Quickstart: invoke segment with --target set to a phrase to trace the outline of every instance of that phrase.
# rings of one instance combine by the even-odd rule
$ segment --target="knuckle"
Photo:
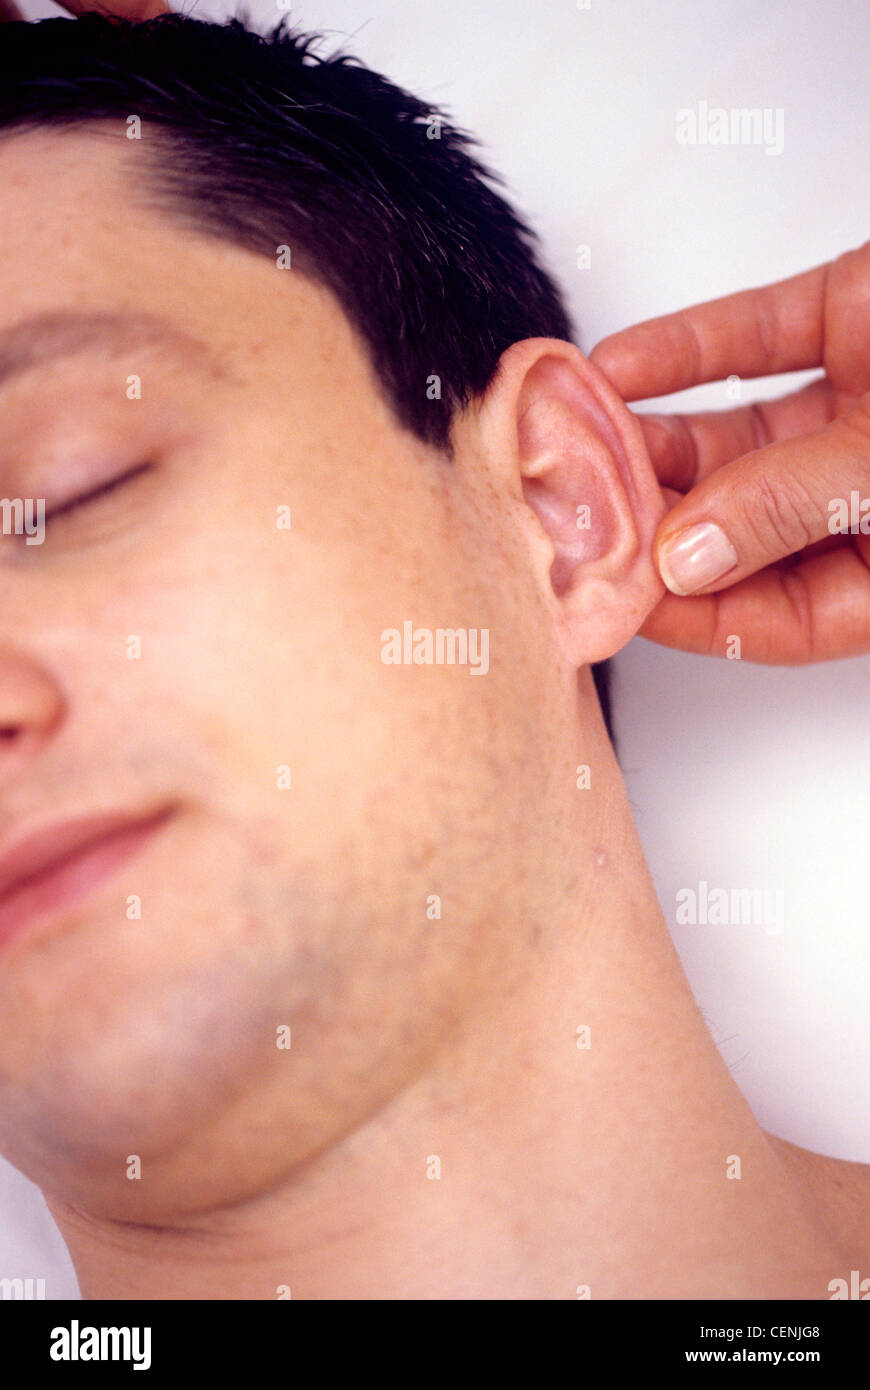
[[[859,435],[865,448],[870,438],[870,394],[866,394],[858,399],[843,418],[843,424]]]
[[[754,402],[747,406],[749,422],[755,449],[763,448],[771,442],[771,435],[764,403],[760,402]]]
[[[744,507],[744,514],[748,528],[762,550],[767,551],[773,539],[782,555],[791,554],[811,544],[814,538],[810,521],[813,511],[812,501],[800,483],[790,478],[787,488],[777,480],[762,476],[755,480],[755,485]]]
[[[756,304],[756,324],[765,362],[775,365],[779,361],[782,335],[778,302],[775,294],[762,290],[759,294]]]
[[[690,311],[675,318],[673,324],[674,339],[673,344],[674,354],[679,362],[684,379],[695,381],[702,379],[704,372],[703,354],[700,339]]]
[[[697,447],[689,425],[684,416],[678,415],[672,418],[673,429],[672,436],[676,457],[681,474],[684,478],[688,487],[694,486],[698,478],[699,466],[699,459]]]
[[[805,579],[798,569],[783,573],[780,577],[783,591],[790,605],[795,618],[794,634],[789,655],[791,662],[811,662],[816,659],[817,645],[811,596]]]

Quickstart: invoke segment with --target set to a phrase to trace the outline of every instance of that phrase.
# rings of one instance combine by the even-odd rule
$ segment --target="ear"
[[[565,657],[576,667],[609,658],[635,635],[666,590],[652,559],[652,540],[667,506],[653,470],[640,426],[608,380],[573,344],[557,339],[537,338],[515,343],[504,353],[479,410],[480,441],[498,473],[507,468],[514,486],[521,486],[533,562],[554,612]]]

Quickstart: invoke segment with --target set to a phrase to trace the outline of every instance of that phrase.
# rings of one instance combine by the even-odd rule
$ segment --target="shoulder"
[[[870,1278],[870,1164],[840,1159],[817,1153],[766,1133],[766,1138],[805,1200],[812,1215],[833,1239],[852,1268],[859,1268],[863,1277]]]

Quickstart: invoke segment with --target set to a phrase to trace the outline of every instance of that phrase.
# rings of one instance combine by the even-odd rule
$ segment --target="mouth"
[[[156,814],[134,817],[117,814],[54,823],[24,837],[0,852],[0,949],[34,925],[71,909],[104,883],[145,845],[172,813],[165,809]]]

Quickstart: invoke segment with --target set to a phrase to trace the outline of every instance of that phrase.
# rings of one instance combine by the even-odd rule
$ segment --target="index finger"
[[[831,262],[766,286],[745,290],[639,323],[602,340],[590,354],[590,360],[602,371],[626,401],[665,395],[732,375],[748,378],[821,366],[823,357],[825,292]]]

